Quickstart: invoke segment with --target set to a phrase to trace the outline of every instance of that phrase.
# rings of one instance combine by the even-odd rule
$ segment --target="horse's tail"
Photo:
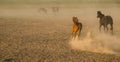
[[[81,32],[83,26],[82,23],[79,22],[79,28]]]
[[[83,26],[82,23],[80,23],[81,27],[81,31]]]
[[[111,30],[113,31],[113,18],[111,16],[107,16],[107,19],[111,26]]]

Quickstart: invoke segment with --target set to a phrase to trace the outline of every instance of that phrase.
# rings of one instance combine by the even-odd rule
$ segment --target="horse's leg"
[[[74,31],[72,33],[72,39],[75,39],[76,37],[76,33],[78,32]]]
[[[101,27],[102,25],[100,23],[99,30],[100,31],[101,31]]]
[[[107,32],[108,30],[108,26],[106,26]]]
[[[76,32],[73,32],[72,35],[72,39],[75,40],[76,36]]]
[[[73,41],[76,37],[76,32],[73,32],[72,35],[72,36]]]
[[[72,39],[74,36],[74,32],[72,32]]]
[[[76,33],[80,30],[79,29],[78,27],[75,32],[75,39],[79,34],[78,32],[78,34]]]
[[[111,29],[112,33],[113,35],[113,24],[109,24],[111,25],[110,31]]]
[[[108,32],[108,27],[106,23],[105,26],[105,30],[106,28]]]
[[[72,34],[72,38],[76,37],[75,36],[75,29],[74,31],[75,25],[73,25]]]
[[[77,33],[78,29],[75,33],[75,39],[77,35]]]
[[[78,38],[80,36],[82,28],[79,29]]]
[[[81,30],[79,28],[78,32],[79,30],[78,34],[78,38],[80,36]]]
[[[103,24],[104,30],[105,31],[106,30],[106,26],[104,25]]]
[[[74,30],[72,33],[72,39],[75,39],[76,36],[76,32]]]

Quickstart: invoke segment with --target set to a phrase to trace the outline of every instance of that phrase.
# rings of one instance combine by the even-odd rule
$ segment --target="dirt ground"
[[[120,21],[118,10],[119,12],[119,8],[114,8],[104,9],[103,7],[101,11],[107,15],[111,14],[110,15],[114,18],[114,35],[110,35],[109,31],[108,34],[99,32],[98,28],[99,26],[99,22],[97,18],[96,17],[96,11],[102,8],[91,8],[93,9],[88,8],[86,9],[74,8],[66,8],[62,7],[64,8],[60,8],[59,12],[54,12],[49,8],[47,8],[47,13],[46,13],[43,11],[38,12],[38,8],[26,8],[28,9],[22,8],[12,9],[10,8],[8,9],[4,8],[0,9],[0,14],[1,12],[0,19],[0,62],[46,62],[119,62],[120,60],[120,45],[120,38],[119,40],[120,35],[120,31],[119,25]],[[81,43],[73,44],[69,44],[71,40],[72,24],[73,26],[72,17],[74,16],[76,16],[80,19],[78,20],[83,23],[83,28],[81,36],[81,38],[85,40],[86,41],[82,41],[82,43],[79,39],[77,42],[81,42]],[[93,44],[88,44],[88,41],[90,40],[86,40],[87,38],[85,38],[88,32],[92,32],[93,40],[96,42],[98,41],[102,42],[103,46],[112,50],[113,52],[111,53],[99,51],[100,52],[94,52],[93,49],[89,48],[89,46],[85,46],[86,44],[91,45]],[[77,49],[73,46],[78,45],[77,48]],[[91,47],[95,47],[97,46],[93,46]],[[73,41],[72,41],[73,43],[75,42]]]

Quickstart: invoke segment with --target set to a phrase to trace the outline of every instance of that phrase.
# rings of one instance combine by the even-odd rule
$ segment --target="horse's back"
[[[111,16],[107,15],[109,16],[106,16],[106,20],[108,24],[113,24],[113,20]]]
[[[78,22],[78,26],[81,30],[82,28],[82,23],[80,22]]]

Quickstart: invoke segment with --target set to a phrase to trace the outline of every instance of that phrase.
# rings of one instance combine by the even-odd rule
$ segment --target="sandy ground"
[[[119,8],[111,8],[107,9],[103,8],[83,8],[85,9],[77,8],[60,8],[60,11],[56,13],[51,10],[51,8],[47,8],[47,13],[46,13],[43,11],[38,12],[38,8],[15,8],[9,9],[3,8],[1,9],[0,10],[0,36],[0,62],[8,61],[15,62],[13,61],[20,62],[119,62],[120,60],[120,46],[120,42],[119,36],[120,38],[120,31],[119,33],[120,28],[119,27],[120,19],[118,15],[119,15]],[[101,9],[106,15],[110,15],[109,14],[114,18],[114,35],[111,35],[108,31],[108,33],[101,31],[103,32],[99,32],[98,28],[99,26],[99,22],[97,18],[96,17],[96,11]],[[73,24],[72,19],[73,16],[77,16],[79,19],[79,21],[83,23],[83,28],[82,33],[80,39],[83,39],[81,40],[71,40],[72,24]],[[101,44],[103,45],[99,45],[99,43]],[[108,49],[107,51],[106,53],[106,49]],[[100,47],[100,51],[99,49]]]

